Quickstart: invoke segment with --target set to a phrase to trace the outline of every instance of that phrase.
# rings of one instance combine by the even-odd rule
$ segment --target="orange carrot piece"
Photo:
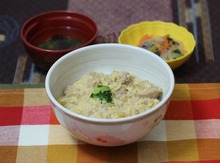
[[[158,47],[162,54],[163,53],[164,53],[169,46],[169,44],[168,40],[166,36],[164,36],[163,39],[163,45],[159,47]]]
[[[152,38],[152,36],[146,35],[145,35],[140,39],[139,44],[140,46],[143,42]]]

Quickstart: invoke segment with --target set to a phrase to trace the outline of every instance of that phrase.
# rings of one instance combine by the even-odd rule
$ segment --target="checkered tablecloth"
[[[43,85],[0,85],[0,162],[4,163],[91,163],[159,163],[220,163],[220,84],[207,84],[176,84],[172,99],[165,117],[163,121],[147,136],[138,142],[124,146],[118,147],[100,147],[86,144],[75,139],[59,124],[51,108]]]

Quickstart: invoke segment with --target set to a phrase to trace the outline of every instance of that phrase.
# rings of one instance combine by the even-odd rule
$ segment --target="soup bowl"
[[[71,51],[88,45],[93,43],[96,37],[97,33],[97,26],[95,22],[91,18],[86,15],[80,13],[76,13],[71,11],[61,10],[57,10],[53,11],[50,11],[36,15],[27,20],[23,25],[21,29],[21,38],[24,46],[30,59],[31,59],[34,64],[43,69],[48,70],[53,63],[62,56]]]

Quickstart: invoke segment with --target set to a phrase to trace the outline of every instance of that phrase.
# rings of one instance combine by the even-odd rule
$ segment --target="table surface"
[[[0,163],[22,163],[26,162],[55,163],[120,163],[185,163],[213,163],[220,162],[220,105],[219,101],[220,97],[220,84],[208,83],[210,84],[176,84],[171,100],[170,104],[165,117],[151,133],[137,142],[127,145],[119,147],[102,147],[86,144],[75,139],[59,124],[51,108],[43,85],[0,85]]]
[[[193,54],[189,61],[179,68],[174,71],[175,78],[177,83],[213,83],[220,82],[220,75],[217,75],[220,71],[219,39],[220,35],[219,30],[220,21],[218,19],[219,15],[220,1],[216,0],[209,1],[203,0],[175,0],[157,1],[157,3],[153,0],[126,0],[119,3],[118,0],[96,0],[96,2],[89,0],[46,0],[48,1],[40,0],[36,1],[32,0],[22,0],[18,1],[14,0],[0,0],[0,56],[0,84],[31,84],[44,83],[46,72],[36,67],[27,56],[26,52],[22,44],[19,32],[23,23],[32,16],[45,11],[54,10],[69,10],[86,14],[95,20],[98,26],[99,32],[95,44],[102,43],[117,43],[117,39],[122,29],[125,28],[131,24],[143,21],[161,20],[176,23],[185,27],[194,34],[197,44],[197,45]]]

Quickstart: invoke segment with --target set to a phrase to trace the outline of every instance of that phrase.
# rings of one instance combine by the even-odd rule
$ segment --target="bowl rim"
[[[58,65],[69,57],[85,50],[85,51],[91,49],[99,47],[101,48],[106,47],[116,47],[114,46],[125,48],[130,48],[143,51],[146,52],[145,49],[129,45],[124,44],[112,43],[101,43],[103,44],[99,44],[91,45],[81,48],[75,50],[68,53],[57,60],[50,68],[46,76],[45,82],[45,86],[47,94],[50,100],[55,104],[57,109],[78,119],[79,119],[93,123],[122,123],[135,120],[141,118],[158,110],[158,108],[162,107],[166,102],[170,100],[172,94],[174,89],[175,81],[174,75],[172,70],[166,62],[161,58],[153,53],[149,51],[149,55],[153,57],[158,59],[165,68],[166,69],[170,79],[169,88],[167,93],[161,101],[155,106],[150,109],[136,115],[134,115],[122,118],[113,119],[95,118],[89,117],[75,113],[66,108],[59,103],[54,97],[50,89],[49,83],[50,81],[50,77],[57,65]]]
[[[74,49],[80,48],[87,45],[92,43],[95,39],[97,37],[98,31],[98,27],[95,21],[90,17],[83,13],[75,12],[68,10],[50,10],[52,11],[48,11],[41,13],[40,13],[31,17],[25,21],[21,28],[20,33],[21,38],[25,43],[26,44],[32,48],[36,50],[44,52],[59,53],[66,53],[72,50],[76,50]],[[29,23],[34,20],[38,18],[46,15],[55,14],[55,13],[60,14],[72,14],[84,17],[92,22],[92,26],[94,26],[95,30],[95,32],[93,36],[90,40],[86,42],[82,45],[77,47],[77,48],[71,48],[60,50],[52,50],[40,48],[36,46],[35,46],[29,42],[26,38],[24,34],[24,30]],[[31,23],[34,24],[36,23]]]
[[[169,22],[158,20],[154,20],[156,21],[141,21],[141,22],[129,25],[129,26],[122,30],[118,38],[118,43],[123,44],[125,44],[121,42],[121,39],[124,33],[129,31],[130,30],[135,27],[137,27],[143,24],[160,24],[172,26],[176,28],[180,29],[186,33],[187,33],[189,37],[192,41],[192,46],[191,50],[184,55],[176,59],[170,60],[166,60],[167,63],[171,63],[181,60],[190,56],[190,54],[191,56],[194,49],[195,49],[196,43],[195,39],[193,35],[188,29],[183,26],[177,24],[173,22]],[[133,46],[135,46],[134,44]]]

